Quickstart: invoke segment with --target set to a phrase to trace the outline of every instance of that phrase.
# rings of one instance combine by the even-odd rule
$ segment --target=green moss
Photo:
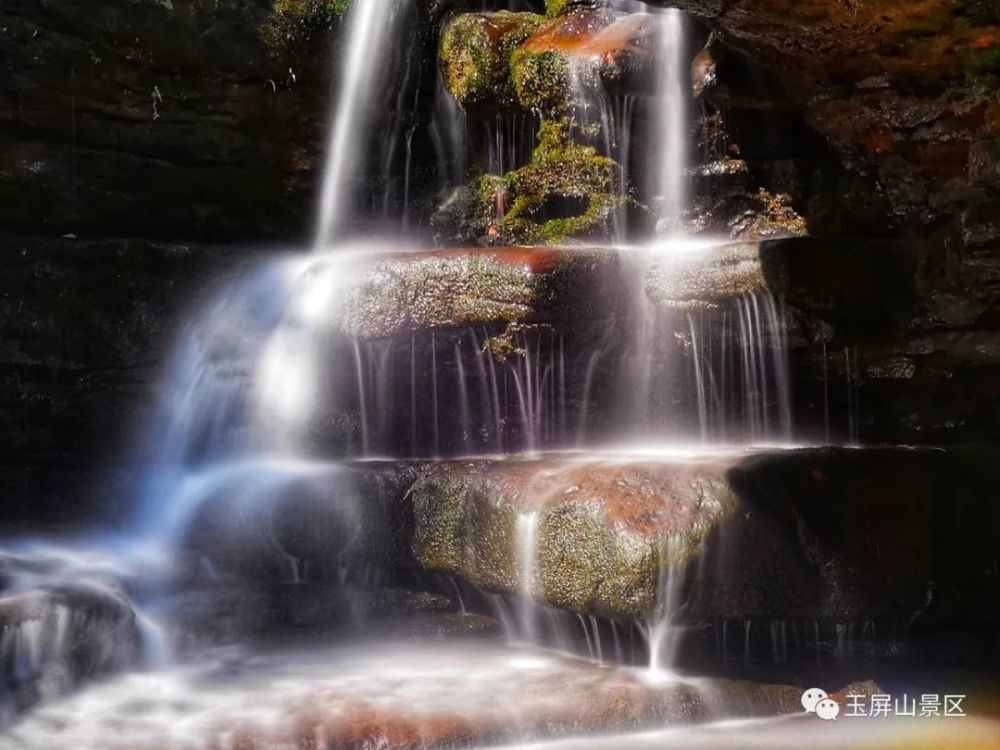
[[[415,330],[505,321],[509,323],[522,320],[532,313],[536,295],[532,276],[522,265],[500,262],[488,255],[470,253],[447,257],[389,258],[379,261],[353,287],[346,299],[341,325],[347,335],[368,339],[387,337]]]
[[[349,8],[352,0],[274,0],[271,19],[266,23],[262,30],[264,41],[273,51],[281,53],[292,51],[325,34]]]
[[[568,111],[569,79],[569,64],[565,54],[558,51],[541,51],[518,49],[511,56],[511,74],[514,90],[521,105],[551,118],[563,116]]]
[[[546,0],[545,4],[546,8],[546,12],[548,16],[553,17],[559,16],[565,12],[570,4],[570,0]]]
[[[571,118],[569,60],[563,51],[525,49],[518,46],[544,19],[534,14],[499,13],[460,15],[446,27],[438,53],[448,89],[464,108],[489,101],[507,107],[519,105],[542,116],[540,141],[529,163],[505,175],[484,175],[448,196],[432,221],[439,236],[451,241],[477,241],[483,244],[556,244],[590,235],[608,225],[613,214],[629,200],[615,192],[620,166],[579,141],[595,137],[599,125],[591,125],[585,133]]]
[[[502,11],[488,14],[465,14],[455,17],[444,29],[440,39],[438,57],[446,88],[464,109],[489,102],[504,108],[517,105],[511,80],[509,63],[512,52],[546,19],[538,14]]]
[[[619,195],[615,190],[620,167],[614,160],[599,154],[595,149],[574,140],[575,127],[568,118],[542,121],[540,140],[528,164],[502,176],[489,174],[481,176],[470,185],[454,192],[431,221],[439,235],[489,245],[534,244],[559,244],[591,235],[607,227],[616,211],[633,201],[627,196]],[[552,209],[561,203],[562,210]],[[566,205],[573,209],[567,215]]]
[[[509,243],[557,244],[592,233],[608,224],[612,215],[626,200],[615,193],[614,187],[618,166],[612,159],[599,155],[594,148],[573,141],[568,120],[543,121],[538,145],[529,164],[506,175],[509,208],[497,225],[498,240]],[[576,215],[545,219],[545,209],[551,200],[574,199],[584,207]]]

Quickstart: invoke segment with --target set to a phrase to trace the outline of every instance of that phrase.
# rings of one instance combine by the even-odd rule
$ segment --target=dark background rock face
[[[4,522],[38,520],[71,521],[89,513],[115,510],[114,501],[130,494],[132,476],[124,469],[129,457],[139,457],[140,421],[153,399],[153,387],[181,322],[181,312],[205,285],[252,254],[247,250],[136,240],[83,240],[0,236],[4,268],[0,281],[0,489],[3,495],[0,517]]]
[[[316,120],[324,115],[322,88],[316,80],[302,82],[288,63],[273,56],[259,37],[270,11],[263,0],[212,3],[187,0],[172,2],[117,0],[101,3],[15,0],[0,9],[0,64],[5,72],[0,87],[0,201],[5,232],[238,240],[297,234],[306,226],[317,131]]]
[[[746,124],[757,122],[756,131],[785,137],[777,140],[791,145],[810,132],[819,140],[777,168],[781,159],[754,174],[772,180],[782,174],[813,234],[836,238],[849,247],[857,237],[899,237],[907,276],[898,282],[916,290],[910,306],[899,309],[894,326],[843,326],[820,315],[812,317],[813,342],[799,356],[800,382],[816,382],[824,371],[837,391],[857,390],[861,438],[875,441],[945,442],[998,436],[1000,429],[994,387],[997,368],[1000,232],[994,208],[998,201],[997,138],[1000,133],[1000,38],[997,3],[985,0],[827,2],[823,0],[690,0],[677,3],[715,30],[719,84],[705,96],[733,107],[729,128],[736,141],[760,153],[764,144]],[[824,363],[821,348],[840,355]],[[745,95],[751,84],[758,95],[751,104]]]
[[[299,237],[307,228],[326,105],[325,59],[306,75],[264,45],[262,29],[271,15],[265,0],[200,1],[112,0],[100,3],[15,0],[0,7],[0,226],[4,272],[0,281],[0,481],[3,519],[68,521],[99,509],[108,511],[134,488],[121,458],[138,433],[136,427],[186,306],[195,292],[262,243]]]
[[[114,457],[137,421],[173,332],[193,291],[258,244],[301,243],[309,228],[333,74],[328,70],[330,33],[280,50],[266,44],[265,28],[272,14],[268,0],[105,0],[7,0],[0,9],[0,221],[4,271],[0,281],[0,478],[4,518],[58,517],[109,505],[132,481]],[[845,280],[864,274],[879,277],[862,305],[847,286],[834,308],[823,299],[795,299],[793,278],[787,293],[800,310],[793,356],[798,411],[852,413],[862,440],[930,443],[1000,438],[1000,312],[1000,174],[1000,31],[992,0],[829,2],[822,0],[688,0],[682,3],[711,32],[718,81],[704,92],[705,116],[725,112],[721,124],[750,170],[738,185],[707,181],[712,199],[737,203],[758,189],[787,193],[821,244],[786,247],[802,254],[802,274],[836,266]],[[392,131],[371,148],[372,177],[363,187],[365,213],[393,218],[423,236],[443,183],[429,130],[436,103],[436,41],[441,24],[454,13],[481,9],[480,3],[430,0],[414,4],[414,51],[399,65],[404,94],[385,105]],[[411,214],[401,219],[406,134],[410,132]],[[524,2],[515,9],[542,11],[542,3]]]

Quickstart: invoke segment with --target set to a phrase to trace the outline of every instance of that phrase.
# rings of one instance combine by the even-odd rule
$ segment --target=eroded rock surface
[[[140,657],[141,639],[134,612],[127,598],[109,586],[86,582],[61,584],[19,592],[0,594],[0,727],[20,712],[40,702],[61,697],[84,681],[134,665]]]
[[[412,331],[488,324],[539,323],[558,318],[583,317],[588,310],[599,311],[608,304],[608,292],[620,279],[619,263],[613,251],[594,249],[529,248],[511,247],[503,248],[433,251],[374,260],[351,294],[343,327],[351,334],[363,338],[382,338]]]
[[[262,30],[270,18],[270,2],[224,2],[210,5],[186,0],[172,2],[109,0],[99,6],[80,1],[16,0],[0,9],[0,64],[7,73],[0,85],[0,197],[6,232],[214,239],[254,238],[287,232],[304,218],[300,206],[307,203],[313,155],[318,145],[313,97],[295,83],[287,61],[272,56],[264,43]]]
[[[290,648],[245,659],[237,655],[207,653],[198,665],[169,671],[132,675],[98,687],[71,703],[38,714],[16,728],[16,739],[29,750],[67,746],[85,750],[207,750],[228,742],[252,750],[310,746],[404,750],[488,745],[609,731],[627,732],[708,720],[722,715],[769,716],[799,711],[800,689],[785,685],[758,685],[727,680],[647,681],[635,671],[555,656],[551,653],[453,642],[445,647],[424,641],[412,646],[379,643],[339,651],[319,648],[303,651]]]
[[[557,459],[503,462],[453,462],[430,469],[410,490],[415,522],[414,555],[422,566],[462,576],[487,590],[528,593],[570,610],[608,615],[642,616],[653,610],[663,570],[676,569],[685,583],[682,611],[687,617],[853,619],[899,616],[949,619],[961,613],[988,618],[996,613],[973,615],[976,587],[988,581],[992,553],[985,541],[996,529],[996,518],[987,504],[975,496],[966,477],[944,453],[901,449],[814,449],[648,462]],[[959,553],[973,539],[974,556]]]
[[[736,499],[727,492],[723,480],[723,465],[709,463],[691,466],[595,465],[552,462],[472,463],[456,462],[432,469],[411,490],[415,522],[414,552],[419,563],[427,568],[459,574],[481,587],[493,591],[527,592],[572,611],[605,614],[640,614],[652,610],[664,555],[677,555],[680,562],[692,553],[713,523],[733,509]],[[672,549],[664,549],[669,538]]]
[[[761,264],[760,248],[755,242],[686,250],[682,247],[672,251],[668,244],[662,253],[655,255],[645,277],[645,292],[654,303],[665,308],[695,309],[712,307],[730,303],[741,295],[757,294],[768,289]]]

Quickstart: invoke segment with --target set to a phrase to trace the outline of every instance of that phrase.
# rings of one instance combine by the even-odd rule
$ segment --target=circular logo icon
[[[840,712],[840,706],[834,699],[826,698],[816,703],[815,711],[818,717],[825,721],[835,720]]]
[[[801,700],[801,704],[807,712],[815,712],[818,703],[823,700],[828,698],[828,694],[824,690],[817,688],[809,688],[802,693]]]

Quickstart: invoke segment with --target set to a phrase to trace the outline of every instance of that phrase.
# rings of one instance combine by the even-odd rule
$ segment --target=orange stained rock
[[[686,529],[712,521],[719,509],[709,503],[687,502],[693,496],[701,496],[707,485],[723,481],[725,473],[735,462],[731,457],[699,461],[644,463],[608,461],[602,462],[547,461],[515,463],[500,462],[483,467],[483,475],[505,488],[504,495],[521,510],[549,507],[568,502],[599,503],[606,522],[622,530],[650,537],[675,529]]]
[[[595,11],[581,11],[554,20],[542,26],[521,45],[522,49],[533,51],[559,51],[574,55],[602,57],[608,63],[620,54],[637,52],[644,54],[646,50],[642,46],[643,41],[651,41],[655,32],[656,18],[650,14],[636,14],[621,16]]]
[[[438,249],[417,252],[393,254],[386,256],[395,260],[419,260],[436,258],[445,259],[454,259],[466,256],[487,257],[501,264],[524,266],[532,273],[546,273],[554,270],[576,250],[553,247],[510,246],[484,248],[478,247]]]

